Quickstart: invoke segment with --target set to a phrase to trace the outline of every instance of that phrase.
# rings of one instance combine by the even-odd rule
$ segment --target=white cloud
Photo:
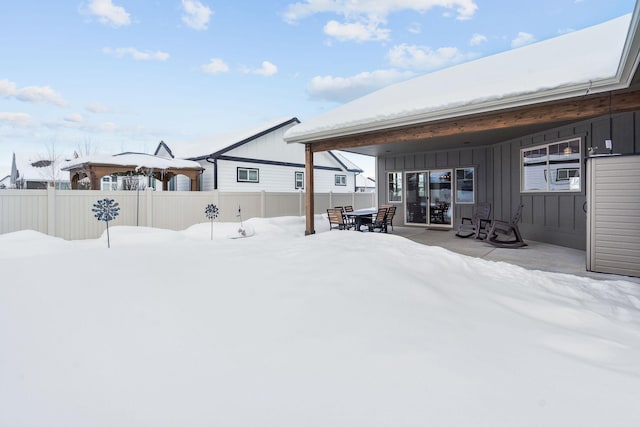
[[[473,0],[363,0],[359,1],[347,0],[304,0],[306,1],[289,4],[283,15],[283,19],[289,23],[294,23],[309,16],[319,13],[334,13],[352,19],[363,16],[382,22],[391,13],[407,10],[423,13],[435,7],[440,7],[449,10],[455,10],[457,19],[462,20],[470,19],[475,13],[478,7]]]
[[[66,116],[64,118],[65,121],[73,123],[81,123],[84,119],[82,115],[78,113],[74,113]]]
[[[128,12],[121,6],[117,6],[112,3],[112,0],[92,0],[86,8],[85,13],[97,16],[100,22],[105,25],[109,25],[113,27],[118,27],[131,24],[131,20]]]
[[[422,28],[420,23],[414,23],[408,28],[408,32],[409,32],[413,34],[419,34],[422,32]]]
[[[185,14],[182,17],[182,21],[188,26],[193,29],[200,30],[206,30],[209,22],[212,11],[209,7],[205,6],[198,0],[182,0],[182,6]]]
[[[474,34],[469,42],[470,45],[473,46],[479,45],[479,44],[487,42],[487,37],[481,34],[475,33],[477,34]]]
[[[334,20],[330,20],[324,27],[324,33],[341,41],[362,41],[383,40],[387,40],[389,37],[390,30],[386,29],[382,29],[378,27],[378,23],[374,22],[363,23],[361,22],[348,23],[342,24]]]
[[[229,67],[222,59],[216,58],[212,58],[209,63],[201,66],[202,71],[210,74],[225,73],[229,71]]]
[[[342,41],[349,40],[364,41],[389,39],[390,29],[381,28],[381,24],[386,24],[388,14],[409,10],[424,13],[435,7],[445,8],[445,10],[456,10],[456,19],[461,20],[471,19],[478,7],[473,0],[362,0],[358,1],[348,0],[305,0],[305,1],[289,4],[283,15],[283,19],[290,24],[294,24],[307,17],[319,13],[332,13],[344,17],[344,22],[341,23],[335,20],[329,21],[324,28],[325,33]]]
[[[163,61],[167,60],[170,56],[168,53],[159,51],[154,52],[148,51],[141,51],[135,48],[130,47],[126,48],[112,48],[106,47],[102,49],[103,53],[115,56],[115,57],[120,58],[126,56],[130,56],[133,60],[146,61],[152,60]]]
[[[26,127],[31,125],[33,121],[32,116],[26,113],[1,112],[0,113],[0,125],[5,124],[16,127]]]
[[[270,76],[276,74],[278,71],[278,67],[268,61],[263,61],[261,68],[256,69],[252,69],[246,66],[240,66],[239,71],[244,74],[256,74],[266,76]]]
[[[264,61],[262,62],[262,66],[260,69],[254,70],[254,73],[257,74],[265,76],[271,76],[277,73],[279,69],[275,65],[268,61]]]
[[[421,46],[402,44],[393,47],[388,53],[388,58],[393,66],[407,69],[420,70],[435,70],[449,65],[466,61],[476,56],[475,54],[465,54],[453,47],[444,47],[434,50],[426,46]]]
[[[85,109],[93,113],[105,113],[110,111],[110,109],[106,106],[102,104],[95,102],[91,102],[85,106]]]
[[[12,97],[24,102],[43,103],[49,103],[60,106],[66,106],[67,102],[54,90],[48,86],[29,86],[22,88],[17,88],[16,84],[6,79],[0,80],[0,95],[8,98]]]
[[[406,71],[402,72],[394,70],[379,70],[372,72],[364,72],[351,77],[347,77],[317,76],[312,79],[307,90],[311,97],[338,102],[346,102],[364,95],[391,84],[413,77],[414,73]]]
[[[511,42],[511,48],[515,48],[532,43],[536,41],[535,37],[532,34],[524,32],[519,32],[517,37],[513,40]]]

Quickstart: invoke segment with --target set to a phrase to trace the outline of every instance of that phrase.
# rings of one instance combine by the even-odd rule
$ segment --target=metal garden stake
[[[110,248],[110,243],[109,230],[108,223],[117,217],[120,209],[119,204],[112,199],[105,198],[97,201],[97,203],[93,204],[93,208],[94,216],[100,221],[104,221],[106,224],[107,235],[108,241],[108,248]]]

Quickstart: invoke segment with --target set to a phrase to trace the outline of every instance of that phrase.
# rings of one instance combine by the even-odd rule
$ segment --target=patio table
[[[366,208],[362,209],[358,209],[351,212],[345,212],[344,215],[350,217],[354,219],[355,227],[355,231],[361,231],[360,227],[365,224],[366,219],[372,220],[373,216],[377,213],[378,209],[376,208]]]

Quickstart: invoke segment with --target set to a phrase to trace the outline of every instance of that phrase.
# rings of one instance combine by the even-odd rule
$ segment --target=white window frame
[[[237,167],[237,182],[255,183],[259,183],[259,169],[257,168]],[[246,178],[241,178],[240,176],[241,172],[246,172]],[[252,172],[255,172],[255,179],[251,179]]]
[[[337,174],[335,176],[335,186],[346,186],[347,184],[347,175]]]
[[[304,172],[298,171],[297,170],[294,174],[294,185],[295,189],[304,189]]]
[[[109,175],[106,175],[102,177],[100,181],[100,185],[101,191],[116,191],[118,188],[118,182],[117,177],[115,177],[115,181],[113,176]]]
[[[404,199],[403,196],[404,189],[403,184],[403,173],[400,171],[388,171],[387,174],[387,203],[393,203],[402,204]],[[396,196],[400,198],[397,200],[391,200],[391,185],[392,183],[391,178],[392,174],[395,177],[393,181],[397,190],[399,184],[399,194]]]
[[[458,167],[454,169],[455,179],[454,187],[455,189],[455,204],[475,204],[476,184],[476,168],[472,166],[468,166],[466,167]],[[458,174],[458,170],[467,170],[472,169],[472,179],[471,177],[472,185],[472,201],[460,201],[458,197],[458,181],[459,183]],[[463,180],[467,182],[467,179]]]
[[[524,147],[520,149],[520,193],[564,193],[568,192],[575,193],[583,192],[583,183],[584,169],[582,153],[583,148],[582,137],[575,137],[533,146]],[[543,173],[545,184],[545,188],[535,188],[525,189],[525,166],[524,153],[532,150],[545,150],[546,156],[540,158],[540,163],[546,165]],[[569,159],[565,161],[566,165],[552,169],[551,164],[561,164],[563,159],[552,160],[553,154],[550,154],[550,147],[561,144],[569,144],[572,143],[577,143],[578,149],[577,153],[571,152],[566,155],[574,157],[577,161]],[[556,182],[569,182],[568,188],[552,188],[550,177]],[[557,179],[559,170],[567,171],[567,178]],[[572,174],[571,170],[577,170],[578,176],[569,176]],[[570,183],[570,178],[577,178],[574,183]]]

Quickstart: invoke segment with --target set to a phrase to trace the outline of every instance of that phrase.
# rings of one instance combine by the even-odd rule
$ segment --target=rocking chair
[[[476,207],[475,207],[471,218],[467,217],[463,217],[460,225],[455,235],[458,237],[465,238],[473,236],[477,239],[484,239],[491,224],[491,220],[489,218],[491,210],[491,204],[487,202],[479,202]]]
[[[496,220],[492,221],[491,227],[487,235],[486,241],[494,246],[506,248],[515,248],[527,246],[522,237],[517,224],[520,220],[522,215],[522,210],[524,206],[520,203],[515,214],[510,222]]]

